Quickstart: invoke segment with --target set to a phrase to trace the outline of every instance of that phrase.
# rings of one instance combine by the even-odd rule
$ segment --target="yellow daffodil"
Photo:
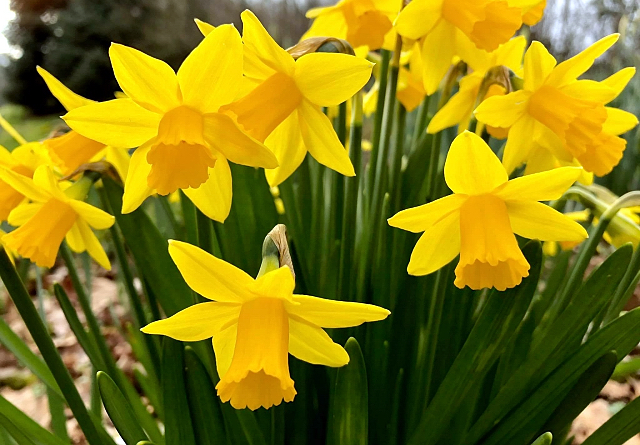
[[[293,294],[295,283],[290,268],[284,266],[267,273],[255,280],[240,269],[190,244],[171,240],[169,246],[169,253],[189,286],[204,297],[213,301],[194,305],[166,319],[151,323],[142,329],[144,333],[165,335],[181,341],[198,341],[212,337],[218,372],[221,379],[215,388],[223,402],[230,401],[233,407],[255,409],[292,401],[296,393],[294,382],[289,376],[288,353],[301,360],[314,364],[339,367],[349,363],[349,356],[341,346],[333,342],[322,328],[338,328],[356,326],[365,322],[385,319],[391,312],[379,307],[365,304],[327,300],[310,296]]]
[[[523,23],[529,26],[533,26],[539,22],[542,19],[547,2],[546,0],[537,0],[537,3],[533,3],[528,0],[519,2],[524,4],[523,9],[523,14],[522,19]],[[512,0],[508,3],[513,6],[514,4],[514,0]]]
[[[51,162],[46,149],[40,142],[31,142],[19,146],[10,152],[5,148],[0,145],[0,168],[9,169],[16,173],[32,179],[36,167]],[[5,221],[11,211],[23,201],[25,200],[25,196],[11,186],[0,179],[0,221]]]
[[[327,7],[319,7],[311,9],[305,14],[307,18],[313,19],[313,23],[307,32],[302,36],[301,40],[321,36],[334,37],[346,40],[357,50],[362,47],[366,47],[365,52],[372,51],[382,48],[393,51],[396,39],[396,34],[393,29],[393,22],[400,10],[401,2],[397,0],[340,0],[337,4]]]
[[[619,161],[626,144],[618,135],[637,125],[638,119],[630,113],[604,106],[619,94],[634,74],[635,68],[626,68],[601,82],[576,79],[592,66],[593,62],[618,40],[618,35],[614,34],[600,40],[569,60],[556,65],[556,61],[541,43],[534,41],[525,54],[524,65],[524,89],[502,96],[495,96],[484,101],[475,111],[476,119],[488,125],[509,129],[509,136],[505,148],[503,162],[507,171],[511,172],[523,162],[533,163],[528,172],[534,172],[558,162],[562,165],[578,162],[587,171],[600,176],[610,172]]]
[[[110,263],[104,250],[91,228],[99,230],[110,228],[116,222],[114,217],[95,207],[83,202],[91,184],[89,178],[83,178],[74,184],[59,183],[50,166],[44,165],[37,168],[32,179],[7,169],[0,168],[0,179],[13,187],[32,202],[19,205],[9,214],[8,223],[18,228],[3,237],[3,244],[41,267],[53,267],[61,242],[65,239],[73,251],[78,252],[87,251],[103,268],[110,269]]]
[[[571,250],[581,242],[573,241],[562,241],[558,242],[552,241],[544,241],[542,248],[544,253],[549,256],[556,256],[560,248],[561,251]],[[578,211],[565,213],[566,216],[577,222],[584,222],[588,220],[591,212],[587,209]]]
[[[126,179],[130,158],[126,149],[113,147],[104,144],[87,138],[72,130],[63,135],[51,138],[44,141],[53,159],[64,175],[70,174],[83,164],[103,159],[112,164],[122,179]],[[67,111],[87,105],[95,103],[94,101],[85,98],[71,91],[52,75],[44,69],[38,66],[37,70],[47,85],[50,91],[59,101]]]
[[[522,6],[509,6],[506,1],[496,0],[413,0],[401,11],[395,22],[396,31],[405,38],[421,41],[424,85],[427,94],[433,94],[449,68],[454,57],[458,56],[465,61],[473,47],[487,51],[493,51],[501,44],[506,43],[522,25]]]
[[[278,185],[293,173],[300,164],[308,151],[318,162],[346,176],[354,176],[355,172],[347,153],[337,136],[329,119],[322,112],[321,107],[331,107],[346,101],[362,88],[370,77],[372,64],[364,59],[345,54],[329,53],[312,53],[303,55],[296,60],[275,42],[252,12],[247,10],[242,13],[243,29],[245,82],[252,88],[248,94],[228,105],[221,107],[221,111],[229,115],[250,135],[270,148],[278,159],[279,167],[265,172],[270,186]]]
[[[187,57],[176,74],[167,64],[132,48],[113,43],[109,52],[116,79],[127,97],[72,109],[63,117],[70,127],[86,137],[109,145],[129,148],[139,146],[133,154],[125,184],[122,212],[127,213],[133,211],[154,191],[164,196],[181,189],[206,216],[218,221],[224,221],[229,212],[232,197],[231,174],[227,161],[255,167],[273,168],[278,165],[275,156],[261,143],[244,133],[228,115],[218,112],[221,106],[230,102],[236,97],[241,83],[243,46],[239,34],[232,25],[223,25],[212,31]]]
[[[458,125],[458,132],[460,133],[468,128],[473,112],[477,105],[485,99],[497,95],[503,95],[507,93],[506,89],[501,85],[493,84],[483,93],[483,97],[478,97],[484,79],[491,68],[504,66],[517,73],[521,70],[522,60],[527,41],[523,36],[519,36],[498,47],[494,52],[475,51],[475,56],[467,62],[472,72],[461,79],[458,92],[450,98],[448,102],[434,115],[427,129],[427,133],[436,133],[451,126]],[[502,136],[491,130],[493,136]]]
[[[465,131],[453,141],[444,166],[445,181],[454,194],[424,205],[402,211],[389,219],[389,225],[413,232],[424,232],[414,248],[408,268],[409,275],[426,275],[438,270],[460,254],[460,259],[456,269],[455,285],[460,288],[466,285],[473,289],[492,288],[502,290],[516,286],[527,276],[530,266],[518,246],[515,235],[545,241],[580,241],[588,237],[585,229],[574,221],[539,201],[558,199],[580,175],[580,168],[563,168],[510,180],[500,161],[485,142],[475,134]]]

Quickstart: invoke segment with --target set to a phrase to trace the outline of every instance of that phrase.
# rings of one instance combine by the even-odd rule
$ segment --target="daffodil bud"
[[[277,269],[283,266],[288,266],[295,279],[295,274],[287,240],[286,227],[284,224],[278,224],[271,230],[265,238],[262,249],[262,263],[257,277],[259,277],[270,271]]]
[[[497,85],[505,89],[505,95],[513,91],[512,86],[510,73],[512,73],[510,69],[504,66],[497,66],[489,69],[485,75],[478,91],[476,99],[476,107],[484,100],[489,92],[490,87],[493,85]]]
[[[295,60],[306,54],[317,52],[342,53],[344,54],[355,55],[354,51],[350,44],[345,40],[332,37],[312,37],[302,41],[290,48],[286,50]]]

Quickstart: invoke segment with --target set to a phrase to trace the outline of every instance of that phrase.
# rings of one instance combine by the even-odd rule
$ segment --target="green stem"
[[[428,120],[428,112],[431,96],[426,96],[422,102],[419,107],[416,117],[411,143],[410,153],[414,152],[418,148],[421,135],[425,132]]]
[[[380,146],[383,114],[387,90],[389,67],[391,56],[391,52],[382,48],[381,55],[379,78],[379,84],[377,101],[376,106],[376,110],[374,116],[372,138],[372,149],[370,153],[369,168],[369,178],[368,183],[370,187],[373,187],[378,153]]]
[[[0,249],[0,275],[13,301],[50,370],[54,376],[67,402],[86,437],[89,445],[109,444],[100,434],[96,426],[93,422],[78,392],[70,375],[34,305],[4,249]]]
[[[434,195],[436,186],[441,146],[442,132],[438,132],[432,136],[432,143],[426,181],[426,194],[428,201],[432,201],[435,197]]]

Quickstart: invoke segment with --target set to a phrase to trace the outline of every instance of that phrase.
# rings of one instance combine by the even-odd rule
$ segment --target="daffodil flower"
[[[218,112],[221,106],[232,101],[238,93],[242,78],[242,62],[243,46],[239,34],[232,25],[223,25],[212,31],[187,57],[176,74],[167,64],[132,48],[113,43],[109,52],[116,79],[127,97],[72,109],[63,117],[69,126],[85,137],[109,145],[128,148],[138,147],[133,154],[125,183],[122,212],[128,213],[136,209],[149,196],[155,192],[165,196],[180,188],[206,216],[218,221],[224,221],[229,212],[232,198],[231,173],[227,161],[255,167],[273,168],[278,165],[275,156],[261,143],[244,133],[228,115]]]
[[[518,2],[523,4],[523,14],[522,19],[523,23],[529,26],[533,26],[539,22],[542,19],[547,2],[546,0],[538,0],[534,3],[528,0],[520,1]],[[514,3],[519,3],[512,0],[508,3],[514,7]]]
[[[165,335],[181,341],[197,341],[213,337],[213,346],[220,380],[215,389],[223,402],[229,401],[235,409],[268,407],[293,400],[296,393],[294,382],[289,375],[288,354],[309,363],[335,367],[343,366],[349,362],[349,356],[341,346],[333,342],[322,328],[339,328],[356,326],[366,322],[385,319],[391,312],[379,307],[365,304],[327,300],[310,296],[293,294],[295,282],[291,271],[286,265],[267,273],[255,280],[240,269],[189,244],[171,240],[169,246],[169,253],[189,286],[204,297],[213,301],[194,305],[166,319],[151,323],[142,329],[144,333]]]
[[[51,162],[46,149],[40,142],[31,142],[19,146],[10,152],[5,148],[0,145],[0,168],[9,169],[16,173],[32,179],[34,171],[37,167]],[[25,196],[10,185],[0,179],[0,221],[5,221],[13,209],[25,200]]]
[[[313,19],[311,26],[301,39],[302,40],[312,37],[325,36],[340,38],[349,42],[356,51],[364,47],[364,53],[382,48],[393,51],[396,39],[396,34],[393,30],[393,22],[399,12],[401,4],[399,0],[341,0],[333,6],[312,8],[306,14],[307,18]]]
[[[492,288],[502,290],[516,286],[527,276],[530,266],[519,248],[515,235],[545,241],[582,241],[588,234],[581,225],[539,201],[558,199],[580,175],[581,168],[567,167],[510,180],[500,161],[485,142],[475,134],[465,131],[454,140],[447,156],[444,167],[445,181],[454,194],[424,205],[402,211],[389,219],[389,225],[413,232],[425,232],[418,241],[411,256],[407,271],[412,275],[426,275],[438,270],[460,254],[460,260],[455,270],[456,278],[454,284],[461,289],[466,285],[473,289]]]
[[[3,236],[2,241],[6,246],[41,267],[53,267],[61,242],[65,239],[72,250],[79,253],[86,251],[105,269],[110,269],[110,263],[104,250],[91,228],[102,230],[111,227],[115,221],[114,217],[95,207],[83,202],[91,184],[89,178],[83,178],[71,186],[68,182],[59,183],[50,166],[44,165],[37,168],[32,179],[7,169],[0,168],[0,179],[33,202],[20,204],[9,214],[8,223],[19,228]]]
[[[446,128],[458,125],[458,132],[461,133],[468,128],[474,110],[479,103],[486,98],[496,95],[503,95],[507,92],[503,86],[494,84],[489,87],[484,97],[478,98],[483,81],[488,71],[493,67],[504,66],[517,73],[521,70],[523,56],[526,45],[526,39],[521,35],[501,45],[494,52],[475,51],[475,55],[467,63],[472,72],[461,79],[458,92],[452,96],[449,100],[433,117],[427,129],[427,133],[436,133]],[[494,136],[504,136],[494,131],[489,131]]]
[[[558,254],[559,249],[563,251],[571,250],[581,243],[578,241],[563,241],[559,242],[551,241],[545,241],[542,246],[543,253],[549,256],[554,256]],[[587,209],[583,209],[583,210],[565,213],[564,215],[577,222],[586,222],[589,218],[591,212]]]
[[[337,136],[330,121],[320,108],[335,106],[349,99],[365,85],[371,74],[372,64],[364,59],[350,55],[333,53],[312,53],[303,55],[296,60],[275,42],[252,12],[247,10],[242,13],[244,50],[244,69],[245,81],[250,90],[248,94],[228,105],[221,107],[221,111],[229,115],[250,135],[270,148],[278,159],[279,167],[264,171],[270,186],[277,186],[293,173],[301,163],[308,151],[318,162],[346,176],[354,176],[355,172],[347,152]]]
[[[509,173],[523,163],[532,164],[528,172],[539,171],[557,162],[563,165],[579,163],[587,171],[601,176],[611,171],[621,158],[626,144],[624,140],[618,136],[636,125],[638,121],[631,113],[604,106],[617,96],[635,73],[635,68],[625,68],[601,82],[576,79],[591,67],[595,60],[617,41],[619,35],[613,34],[598,41],[579,54],[557,65],[555,59],[540,42],[533,42],[525,54],[524,65],[524,89],[502,96],[494,96],[484,101],[475,111],[476,118],[487,125],[510,129],[502,161]]]
[[[424,85],[427,94],[433,94],[449,68],[453,58],[457,56],[466,61],[470,52],[474,46],[478,49],[489,51],[497,49],[499,45],[507,42],[522,25],[522,7],[511,6],[504,0],[412,0],[400,13],[395,22],[396,31],[403,37],[421,41]]]
[[[62,135],[48,139],[43,142],[48,149],[54,161],[64,175],[68,175],[72,173],[83,164],[103,159],[112,164],[122,179],[126,179],[130,158],[126,149],[108,146],[100,142],[89,139],[72,130]],[[46,70],[38,66],[37,70],[47,85],[50,91],[67,111],[91,104],[96,103],[79,95],[70,90]]]

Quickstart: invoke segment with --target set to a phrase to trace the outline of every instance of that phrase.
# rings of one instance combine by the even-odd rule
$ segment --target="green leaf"
[[[616,414],[584,441],[582,445],[622,445],[634,436],[640,432],[640,398],[636,398]]]
[[[447,426],[470,391],[482,382],[484,375],[493,365],[508,343],[524,316],[537,286],[541,263],[541,250],[539,242],[529,242],[522,251],[531,265],[530,275],[518,286],[505,292],[492,291],[479,317],[462,349],[458,355],[423,416],[419,425],[413,433],[409,443],[426,445],[435,444],[446,430]]]
[[[223,444],[227,442],[223,416],[221,410],[219,401],[216,395],[216,391],[206,369],[192,348],[188,347],[185,350],[185,355],[187,394],[191,415],[193,422],[196,441],[199,445],[214,445]]]
[[[163,337],[163,346],[161,381],[163,396],[163,407],[165,415],[165,440],[167,444],[196,445],[186,391],[184,369],[184,348],[182,343],[167,337]]]
[[[142,208],[124,216],[121,211],[123,189],[110,179],[104,177],[103,181],[109,202],[125,240],[133,256],[139,272],[144,276],[153,293],[168,316],[172,315],[190,305],[192,292],[185,282],[169,255],[167,240],[163,237]]]
[[[550,432],[546,432],[536,439],[532,444],[533,445],[551,445],[553,438],[552,434]]]
[[[101,397],[106,410],[114,425],[127,445],[135,445],[140,441],[148,439],[145,433],[141,427],[129,403],[112,379],[105,373],[100,370],[97,374],[97,380]]]
[[[20,445],[38,445],[32,440],[19,428],[15,425],[7,418],[0,414],[0,426],[4,427],[15,441]]]
[[[33,442],[37,442],[42,445],[68,445],[68,442],[57,437],[34,421],[31,418],[0,395],[0,415],[3,417],[14,427]],[[17,441],[19,439],[14,436]]]
[[[333,390],[331,395],[327,439],[327,444],[356,445],[366,445],[368,436],[368,390],[366,369],[361,349],[356,339],[352,337],[346,341],[345,348],[349,355],[351,361],[346,365],[337,369]]]

